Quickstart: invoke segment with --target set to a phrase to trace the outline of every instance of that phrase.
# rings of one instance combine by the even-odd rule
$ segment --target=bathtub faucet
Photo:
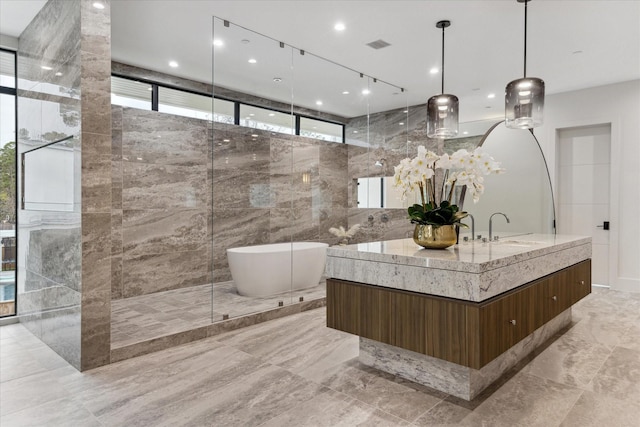
[[[500,215],[504,216],[508,224],[510,221],[506,214],[499,212],[495,212],[497,213],[493,213],[490,217],[489,224],[489,241],[492,241],[492,219],[494,215]]]

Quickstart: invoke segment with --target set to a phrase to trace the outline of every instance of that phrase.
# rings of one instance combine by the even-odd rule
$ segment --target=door
[[[609,285],[609,262],[610,240],[609,234],[610,208],[610,192],[611,124],[597,125],[563,129],[558,130],[557,148],[558,158],[558,214],[557,233],[590,236],[593,244],[592,261],[593,284]]]

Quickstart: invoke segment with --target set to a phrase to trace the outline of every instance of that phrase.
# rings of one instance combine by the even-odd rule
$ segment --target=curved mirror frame
[[[504,213],[510,219],[509,223],[501,216],[494,217],[492,226],[495,236],[512,236],[528,234],[555,234],[555,209],[552,186],[546,160],[539,143],[533,132],[527,129],[508,129],[504,121],[500,121],[490,128],[481,139],[477,146],[490,155],[506,170],[503,174],[485,176],[485,191],[476,204],[469,198],[463,198],[462,208],[473,216],[475,221],[476,239],[479,233],[482,237],[488,238],[489,221],[492,214],[499,212]],[[470,236],[471,229],[461,229],[460,236]],[[465,221],[469,226],[471,221]]]

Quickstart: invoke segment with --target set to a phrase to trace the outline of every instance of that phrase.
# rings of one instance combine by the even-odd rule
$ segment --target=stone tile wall
[[[111,244],[112,261],[111,298],[123,298],[206,283],[210,283],[210,234],[208,230],[211,195],[208,165],[210,161],[208,123],[205,121],[150,111],[114,106],[112,110],[113,117],[112,150],[112,178],[113,192]]]
[[[232,247],[302,240],[335,243],[335,238],[327,231],[331,226],[347,225],[347,146],[215,122],[212,138],[206,121],[142,110],[113,106],[112,177],[113,192],[111,245],[112,265],[111,298],[123,298],[231,279],[226,258],[226,249]]]
[[[27,130],[30,137],[19,140],[19,153],[44,144],[43,135],[52,131],[74,138],[62,147],[73,160],[73,200],[67,201],[74,209],[57,211],[33,209],[19,211],[19,229],[18,314],[27,328],[78,369],[83,370],[109,363],[110,352],[111,204],[110,37],[110,3],[106,1],[104,11],[93,8],[89,0],[50,0],[20,36],[18,51],[18,106],[18,128]],[[26,170],[37,175],[37,170]]]
[[[319,241],[333,244],[337,240],[328,232],[328,228],[347,225],[347,145],[282,134],[218,123],[214,123],[213,166],[213,271],[214,283],[231,279],[226,258],[226,248],[294,241]]]
[[[348,221],[350,226],[361,224],[360,232],[355,236],[353,242],[361,242],[407,238],[412,236],[414,226],[408,221],[406,209],[379,208],[357,208],[357,179],[364,177],[394,176],[394,166],[398,165],[403,158],[416,156],[418,145],[425,145],[429,150],[440,152],[445,148],[442,140],[426,138],[426,105],[419,105],[408,108],[398,109],[352,119],[346,126],[347,142],[351,144],[348,149]],[[383,167],[375,167],[375,161],[384,159]],[[400,126],[400,121],[406,125]]]

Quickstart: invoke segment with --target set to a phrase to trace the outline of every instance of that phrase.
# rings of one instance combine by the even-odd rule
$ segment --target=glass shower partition
[[[358,210],[358,180],[364,177],[391,178],[395,164],[407,155],[410,132],[410,117],[405,90],[219,18],[213,17],[213,132],[211,156],[212,172],[211,259],[213,283],[213,322],[301,303],[306,307],[320,306],[325,295],[323,276],[318,284],[309,273],[318,267],[306,261],[322,258],[312,251],[314,246],[367,242],[408,236],[409,228],[405,210],[383,206]],[[229,115],[215,109],[221,100],[234,105],[235,120],[229,120]],[[361,229],[352,236],[343,233],[356,225]],[[285,243],[287,254],[280,254]]]
[[[291,277],[290,251],[282,246],[265,246],[277,243],[291,245],[292,239],[290,227],[292,204],[292,180],[295,121],[292,111],[294,49],[270,38],[214,17],[213,22],[213,76],[214,114],[211,159],[212,170],[211,237],[211,260],[213,284],[212,322],[219,321],[276,308],[290,301]],[[223,112],[216,111],[216,103],[225,100],[234,104],[234,121],[229,121]],[[274,286],[280,288],[268,292],[258,286],[261,278],[281,278]],[[232,281],[232,267],[237,282]],[[281,259],[273,262],[279,254]]]

